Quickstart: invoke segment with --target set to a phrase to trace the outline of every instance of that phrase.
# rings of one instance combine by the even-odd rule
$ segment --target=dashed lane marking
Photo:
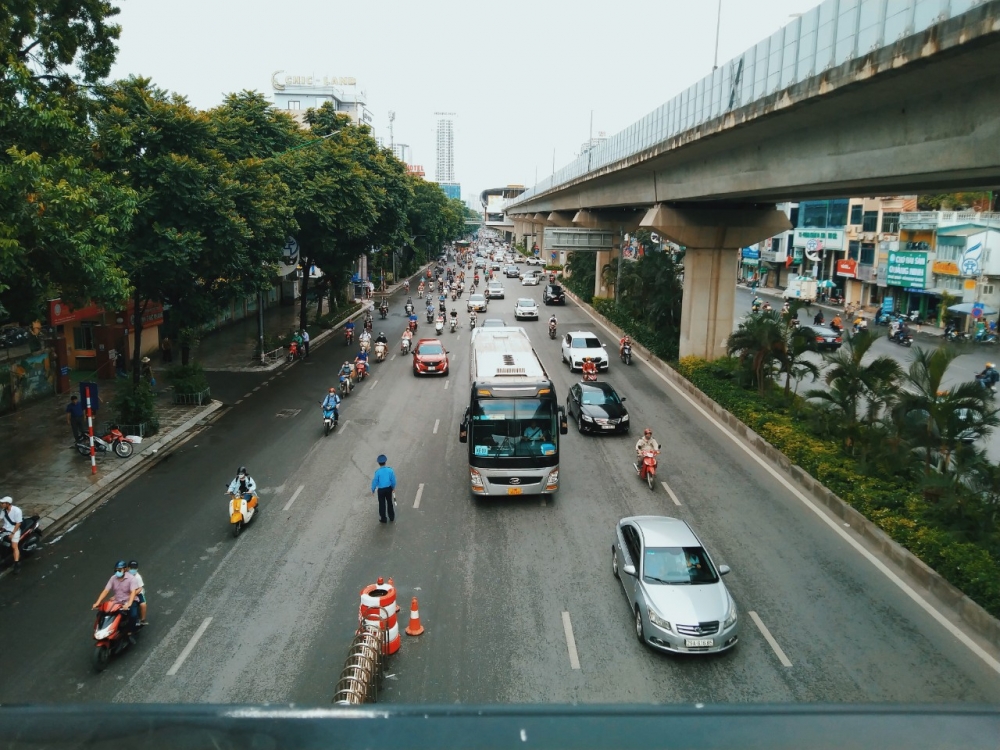
[[[433,430],[433,434],[437,434],[439,429],[440,419],[436,419],[434,425]]]
[[[379,381],[377,378],[372,384],[370,387],[370,389],[374,389],[377,385]]]
[[[193,635],[174,663],[167,672],[167,676],[171,676],[175,675],[188,657],[212,621],[213,617],[207,617],[202,623]]]
[[[256,392],[260,390],[261,386],[256,386],[258,387],[253,388],[253,392]]]
[[[253,393],[249,392],[245,394],[244,394],[243,398],[245,399],[251,397]]]
[[[414,510],[419,508],[422,495],[424,488],[424,484],[420,483],[417,490],[413,506]]]
[[[681,506],[680,502],[676,495],[665,481],[661,481],[661,484],[672,500],[676,506]]]
[[[396,357],[396,355],[394,354],[390,357],[390,361],[393,361]]]
[[[781,663],[787,668],[792,667],[792,663],[785,654],[775,639],[763,623],[758,614],[754,611],[748,611],[749,615],[773,650]]]
[[[569,612],[563,610],[562,618],[565,636],[566,638],[570,665],[573,670],[580,670],[580,664],[576,646]]]
[[[283,511],[288,511],[297,498],[304,488],[304,485],[300,485],[295,491],[290,499],[286,505],[284,506]]]
[[[233,404],[236,405],[237,405],[243,402],[243,399],[239,399]]]
[[[446,391],[449,387],[450,381],[448,381],[446,380],[444,388]]]

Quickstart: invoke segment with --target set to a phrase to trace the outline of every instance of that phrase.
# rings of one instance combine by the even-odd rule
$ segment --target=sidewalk
[[[97,474],[91,474],[90,456],[82,456],[74,446],[70,428],[66,423],[65,409],[71,393],[61,394],[33,403],[18,411],[0,417],[0,453],[6,457],[0,472],[0,495],[10,495],[26,515],[40,515],[43,530],[59,520],[60,525],[76,517],[105,494],[107,488],[121,482],[122,478],[151,464],[151,457],[162,454],[161,449],[187,432],[223,405],[214,401],[204,406],[176,406],[171,403],[171,390],[164,388],[158,392],[159,432],[136,446],[132,457],[123,460],[112,454],[97,453]],[[103,407],[94,419],[95,434],[102,429],[109,416],[110,405],[117,383],[102,381],[100,385]]]

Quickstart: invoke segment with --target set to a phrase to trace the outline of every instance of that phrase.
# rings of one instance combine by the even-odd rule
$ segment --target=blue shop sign
[[[742,259],[749,259],[760,260],[760,253],[759,249],[755,248],[742,248]]]

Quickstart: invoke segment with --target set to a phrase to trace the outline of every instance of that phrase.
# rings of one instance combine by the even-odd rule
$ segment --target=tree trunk
[[[309,274],[308,270],[311,264],[311,258],[303,258],[303,280],[301,292],[301,299],[299,321],[300,329],[305,330],[307,326],[307,298]]]
[[[181,349],[181,364],[184,366],[188,366],[190,359],[190,346],[186,344],[182,344]]]
[[[127,321],[131,324],[133,331],[133,336],[132,377],[134,386],[140,383],[142,365],[141,360],[142,316],[144,309],[140,310],[141,290],[141,283],[136,283],[134,294],[133,307],[133,317],[132,321]],[[141,280],[140,276],[137,281]]]

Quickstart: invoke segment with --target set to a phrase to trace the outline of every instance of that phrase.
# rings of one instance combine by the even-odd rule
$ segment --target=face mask
[[[115,575],[117,578],[122,578],[124,575],[124,571],[117,571],[116,570]]]
[[[138,572],[136,568],[130,568],[129,572],[134,575]]]

